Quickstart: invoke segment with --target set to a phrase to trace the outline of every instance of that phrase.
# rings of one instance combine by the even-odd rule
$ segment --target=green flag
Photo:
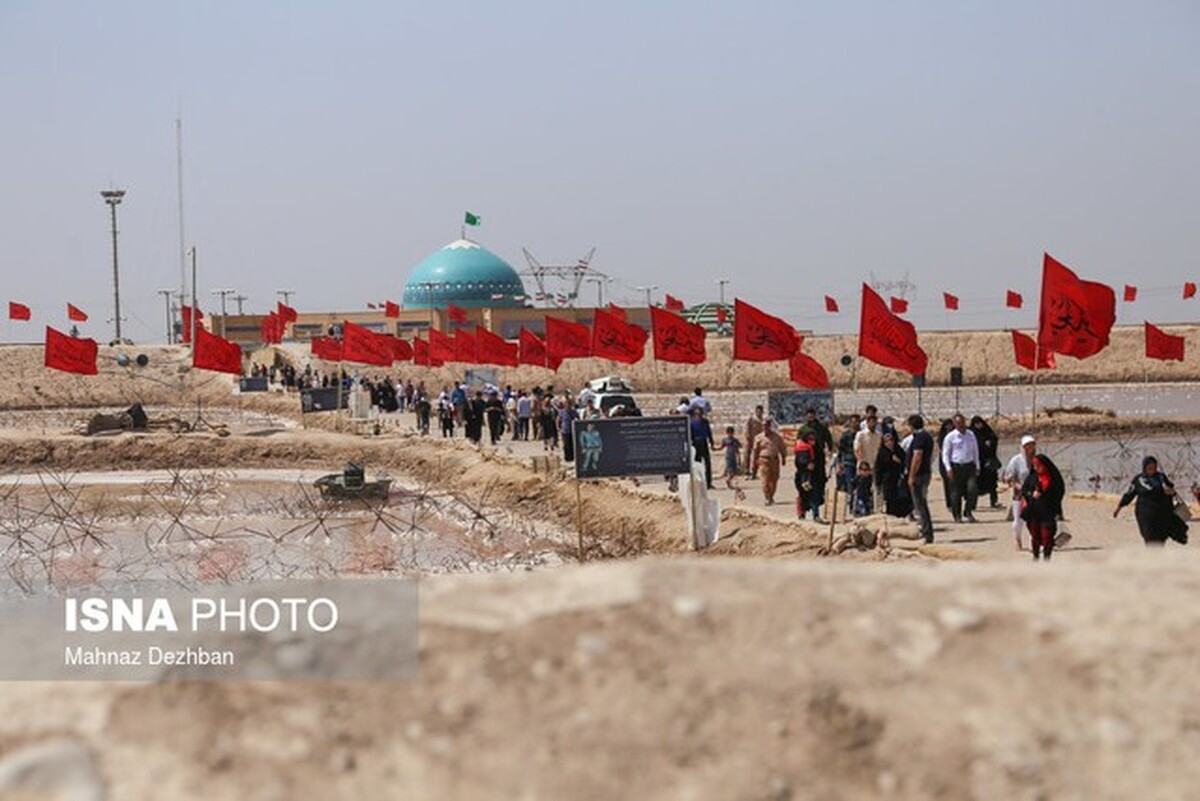
[[[464,221],[466,225],[475,226],[479,226],[481,222],[481,217],[470,212],[465,213]]]

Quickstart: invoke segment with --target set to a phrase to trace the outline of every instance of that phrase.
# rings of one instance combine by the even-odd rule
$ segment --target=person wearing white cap
[[[1015,544],[1018,551],[1023,550],[1021,534],[1025,524],[1021,517],[1021,488],[1030,472],[1032,458],[1037,452],[1036,437],[1031,434],[1026,434],[1021,439],[1021,451],[1012,457],[1007,464],[1001,476],[1002,480],[1012,488],[1013,494],[1011,514]]]

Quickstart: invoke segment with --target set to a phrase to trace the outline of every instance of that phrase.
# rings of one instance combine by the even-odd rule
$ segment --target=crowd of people
[[[836,437],[814,408],[807,409],[790,448],[774,419],[758,404],[743,426],[743,439],[734,425],[726,425],[719,443],[712,425],[713,406],[698,386],[691,397],[683,396],[668,413],[687,416],[695,461],[703,464],[707,488],[714,489],[714,452],[721,451],[724,485],[744,497],[738,478],[759,480],[766,506],[775,505],[780,478],[791,461],[797,518],[823,523],[831,479],[837,488],[834,495],[852,517],[880,513],[917,522],[924,542],[935,541],[928,496],[935,466],[941,479],[946,509],[955,523],[975,523],[981,497],[994,511],[1007,508],[1015,549],[1024,551],[1026,536],[1034,559],[1050,559],[1055,548],[1071,536],[1060,529],[1067,486],[1051,457],[1038,453],[1035,435],[1022,436],[1019,449],[1004,464],[997,434],[984,417],[959,414],[941,420],[936,438],[929,432],[923,415],[913,414],[899,422],[871,405],[847,417]],[[498,444],[506,437],[514,441],[540,441],[545,452],[561,450],[564,461],[574,461],[573,422],[628,413],[619,406],[602,412],[591,389],[575,393],[552,386],[531,388],[443,385],[435,395],[420,381],[362,376],[345,372],[254,366],[251,373],[293,390],[342,386],[348,392],[358,387],[370,394],[371,404],[384,412],[412,412],[418,432],[429,434],[434,416],[442,438],[454,438],[460,430],[470,442]],[[1112,515],[1134,502],[1138,530],[1148,546],[1187,541],[1187,508],[1154,457],[1148,456]],[[669,477],[673,490],[678,477]]]

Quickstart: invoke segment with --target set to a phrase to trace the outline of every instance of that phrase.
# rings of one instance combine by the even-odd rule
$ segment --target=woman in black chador
[[[1173,511],[1176,495],[1174,486],[1165,473],[1159,470],[1156,458],[1148,455],[1143,461],[1142,472],[1132,480],[1130,487],[1121,498],[1117,507],[1113,512],[1114,519],[1121,510],[1136,499],[1135,514],[1141,536],[1147,546],[1163,546],[1168,538],[1186,545],[1188,525]]]
[[[1057,520],[1063,516],[1062,503],[1065,493],[1065,483],[1059,470],[1049,457],[1039,454],[1032,458],[1030,472],[1021,489],[1022,503],[1021,518],[1025,521],[1030,534],[1033,558],[1050,560],[1057,531]]]

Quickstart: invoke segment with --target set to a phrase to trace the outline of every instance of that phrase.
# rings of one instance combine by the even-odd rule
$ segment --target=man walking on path
[[[753,459],[761,478],[764,497],[768,506],[773,505],[781,469],[786,459],[786,445],[780,434],[776,431],[773,418],[768,417],[764,422],[764,429],[757,437],[751,450]]]
[[[908,424],[911,431],[908,453],[908,485],[915,513],[918,518],[923,538],[926,543],[934,542],[932,521],[927,497],[931,476],[934,446],[933,439],[924,429],[924,421],[921,415],[915,414],[908,417]]]
[[[942,462],[951,485],[950,492],[951,512],[956,523],[965,520],[972,523],[977,522],[973,513],[976,506],[978,491],[977,481],[980,465],[980,452],[974,432],[967,428],[965,417],[960,413],[953,417],[954,428],[946,436],[942,444]]]

